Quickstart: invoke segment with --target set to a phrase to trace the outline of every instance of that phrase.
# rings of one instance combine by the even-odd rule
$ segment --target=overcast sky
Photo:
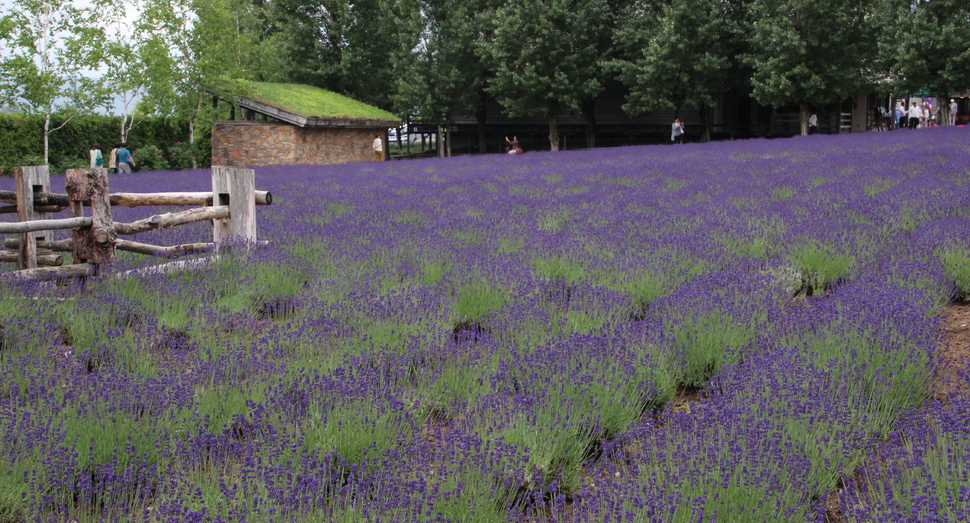
[[[101,114],[110,114],[121,115],[123,106],[119,96],[113,107],[109,109],[100,108],[96,111]],[[127,2],[122,1],[117,3],[125,6],[126,10],[126,19],[130,22],[136,18],[138,13],[136,9]],[[0,0],[0,16],[7,14],[14,4],[14,0]],[[69,0],[71,4],[77,7],[91,7],[91,0]],[[90,76],[96,76],[98,72],[91,72]],[[132,104],[129,109],[134,109]]]

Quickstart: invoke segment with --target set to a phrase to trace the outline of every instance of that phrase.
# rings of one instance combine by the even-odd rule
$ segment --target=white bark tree
[[[49,164],[49,134],[60,129],[76,115],[93,110],[104,102],[106,95],[93,75],[98,66],[102,51],[101,44],[103,34],[91,9],[75,7],[70,0],[13,0],[8,9],[0,18],[0,97],[29,114],[43,115],[43,162]],[[60,123],[53,123],[56,115]]]

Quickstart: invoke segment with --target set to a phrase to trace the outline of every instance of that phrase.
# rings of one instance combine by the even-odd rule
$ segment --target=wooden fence
[[[14,168],[15,191],[0,191],[0,213],[18,213],[18,222],[0,223],[0,234],[16,235],[3,241],[4,250],[0,250],[0,262],[17,262],[19,270],[15,274],[27,277],[73,277],[97,273],[100,267],[113,262],[118,250],[163,257],[213,250],[230,238],[243,239],[254,245],[257,241],[256,232],[255,205],[272,205],[272,194],[267,191],[255,191],[255,172],[250,169],[213,166],[212,171],[212,192],[132,193],[108,193],[107,171],[102,168],[68,170],[65,179],[66,194],[51,193],[48,166]],[[160,246],[119,239],[119,235],[126,236],[200,221],[211,221],[213,229],[213,242]],[[178,212],[157,215],[128,223],[113,221],[111,207],[178,206],[201,206]],[[72,230],[71,239],[54,241],[49,236],[51,230]],[[64,257],[56,252],[72,252],[73,265],[63,267]],[[70,210],[69,218],[55,218],[51,215]]]

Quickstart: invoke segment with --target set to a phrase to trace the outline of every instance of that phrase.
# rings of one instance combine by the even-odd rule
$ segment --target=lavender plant
[[[0,517],[15,521],[734,521],[819,521],[825,498],[843,481],[843,511],[856,521],[961,520],[963,499],[959,419],[934,408],[919,410],[931,390],[940,311],[956,292],[962,292],[970,209],[964,129],[919,133],[887,133],[716,143],[682,148],[636,147],[561,153],[257,169],[257,185],[277,196],[273,206],[258,208],[259,237],[272,245],[244,255],[240,249],[203,269],[171,274],[136,272],[74,284],[25,284],[0,273]],[[111,178],[112,191],[209,191],[208,171],[184,169]],[[207,223],[137,234],[133,240],[164,245],[210,240]],[[147,268],[156,261],[122,252],[114,272]],[[115,220],[128,221],[175,209],[115,209]],[[12,190],[12,180],[0,177],[0,189]]]

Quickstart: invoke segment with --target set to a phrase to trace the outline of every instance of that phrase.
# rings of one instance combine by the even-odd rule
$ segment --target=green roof
[[[330,118],[376,120],[401,120],[395,114],[336,93],[308,85],[259,82],[243,80],[222,80],[217,91],[225,92],[269,105],[306,118]]]

